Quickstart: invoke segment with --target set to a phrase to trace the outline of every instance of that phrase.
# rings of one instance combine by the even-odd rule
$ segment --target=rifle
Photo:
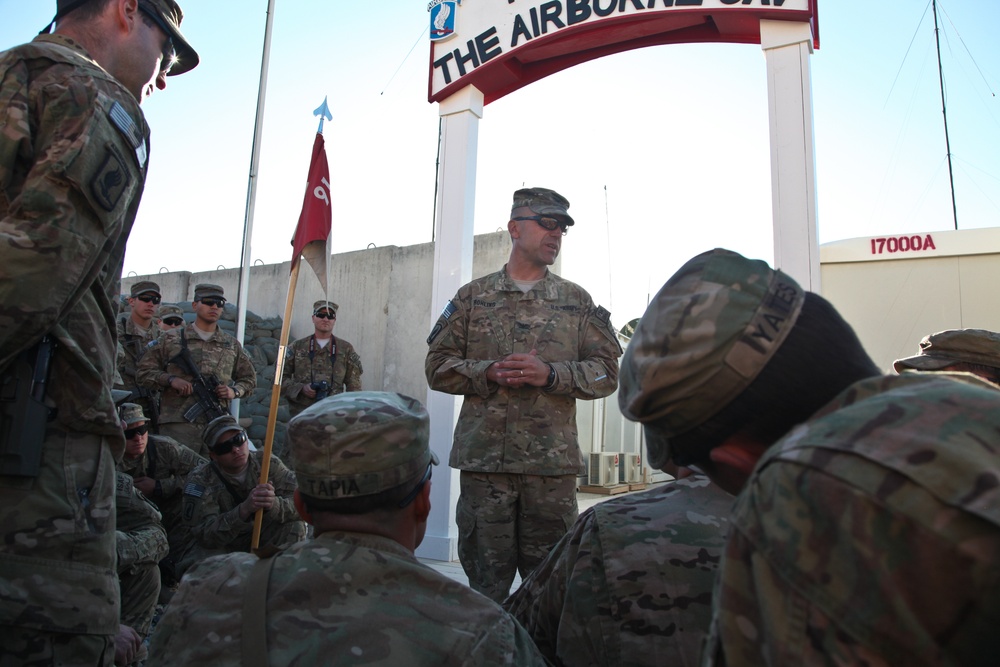
[[[206,415],[206,421],[210,421],[218,417],[229,414],[219,401],[215,393],[215,388],[223,383],[212,373],[208,378],[204,377],[191,357],[187,344],[185,335],[182,328],[181,333],[181,351],[168,361],[179,366],[192,376],[191,384],[198,401],[186,411],[183,416],[189,422],[193,423],[201,417]]]
[[[34,477],[38,474],[46,426],[52,413],[44,403],[50,365],[56,346],[55,340],[46,334],[35,346],[18,355],[0,376],[0,474],[13,476]]]

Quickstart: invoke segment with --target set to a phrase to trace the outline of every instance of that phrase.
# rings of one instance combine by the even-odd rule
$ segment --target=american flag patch
[[[184,495],[196,497],[202,497],[205,491],[205,487],[201,485],[197,484],[193,482],[189,482],[184,489]]]

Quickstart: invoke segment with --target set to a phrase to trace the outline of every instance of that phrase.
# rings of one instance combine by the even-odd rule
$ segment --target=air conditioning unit
[[[644,481],[643,476],[642,455],[630,453],[622,455],[625,460],[625,466],[624,471],[625,481],[632,484],[642,483]]]
[[[619,453],[615,452],[608,453],[603,452],[590,454],[589,478],[588,483],[592,486],[613,486],[619,484]]]

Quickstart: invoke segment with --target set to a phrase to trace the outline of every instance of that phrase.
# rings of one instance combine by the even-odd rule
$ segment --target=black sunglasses
[[[562,235],[566,235],[568,230],[568,223],[550,217],[538,216],[522,216],[512,218],[512,220],[519,221],[532,220],[548,231],[553,231],[560,228]]]
[[[178,326],[184,323],[183,318],[171,317],[172,318],[167,318],[163,320],[164,323],[171,326]]]
[[[147,295],[143,294],[135,298],[145,303],[149,303],[158,304],[161,302],[161,297],[154,295]]]
[[[226,303],[227,303],[225,299],[208,298],[204,298],[199,301],[204,305],[212,307],[224,307]]]
[[[176,51],[173,44],[172,34],[165,21],[159,15],[156,11],[140,3],[137,7],[158,26],[167,38],[163,51],[163,55],[161,63],[161,71],[168,72],[176,60]]]
[[[398,503],[398,508],[404,508],[413,502],[420,493],[428,481],[431,479],[433,467],[433,462],[430,462],[423,477],[412,491]]]
[[[218,455],[224,455],[230,453],[233,449],[241,446],[248,441],[248,437],[245,432],[241,432],[236,435],[224,441],[218,442],[211,448],[212,452]]]
[[[318,313],[313,316],[322,319],[329,319],[333,320],[336,319],[336,314],[332,313],[327,313]]]
[[[130,440],[140,435],[145,435],[148,431],[148,425],[144,424],[144,425],[129,429],[124,430],[125,439]]]

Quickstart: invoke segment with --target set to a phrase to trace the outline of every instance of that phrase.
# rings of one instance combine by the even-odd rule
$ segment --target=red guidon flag
[[[329,240],[332,223],[329,172],[323,135],[317,132],[312,152],[307,185],[302,208],[295,232],[291,242],[293,246],[292,269],[296,266],[300,256],[304,257],[313,269],[323,288],[323,293],[327,294],[327,259],[330,255]]]

